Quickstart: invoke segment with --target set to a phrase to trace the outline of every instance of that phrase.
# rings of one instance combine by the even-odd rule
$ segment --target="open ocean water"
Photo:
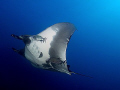
[[[120,90],[120,0],[0,0],[0,90]],[[71,76],[63,73],[47,71],[33,67],[30,62],[23,57],[16,53],[10,48],[14,47],[20,49],[24,47],[24,43],[10,36],[11,34],[22,35],[35,35],[52,25],[60,22],[69,22],[75,25],[77,29],[74,33],[68,45],[67,52],[67,59],[68,65],[71,65],[70,69],[75,72],[83,74],[88,76],[92,76],[93,78],[86,77],[78,75],[72,74]]]

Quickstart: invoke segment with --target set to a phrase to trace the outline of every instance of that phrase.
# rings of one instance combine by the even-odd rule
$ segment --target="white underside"
[[[56,35],[56,32],[54,31],[50,28],[48,28],[46,33],[46,30],[45,30],[39,34],[37,34],[43,37],[43,38],[47,38],[46,41],[47,42],[44,42],[33,40],[32,41],[30,44],[25,46],[25,57],[33,63],[40,65],[42,68],[42,64],[46,64],[46,62],[50,57],[49,52],[50,46],[51,48],[50,44],[53,39],[53,36]],[[42,51],[43,55],[40,59],[39,56]]]

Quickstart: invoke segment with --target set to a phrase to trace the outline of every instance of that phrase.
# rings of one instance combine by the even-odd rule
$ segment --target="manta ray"
[[[25,43],[25,47],[23,49],[19,50],[12,48],[14,51],[23,56],[30,61],[32,65],[38,68],[40,68],[52,71],[56,71],[64,73],[71,75],[72,73],[77,74],[84,76],[86,76],[78,73],[76,73],[74,72],[69,69],[70,65],[67,65],[66,55],[66,51],[68,43],[71,37],[75,31],[76,29],[74,25],[70,23],[66,22],[62,23],[58,23],[51,26],[44,30],[38,34],[36,35],[22,35],[18,36],[13,34],[11,36],[17,39],[21,40]]]

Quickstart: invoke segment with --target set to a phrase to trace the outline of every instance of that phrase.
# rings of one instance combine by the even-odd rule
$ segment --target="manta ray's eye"
[[[31,40],[29,36],[24,36],[23,42],[26,44],[30,44],[31,42]]]

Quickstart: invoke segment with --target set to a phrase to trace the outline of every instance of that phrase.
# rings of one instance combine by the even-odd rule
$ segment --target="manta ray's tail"
[[[69,73],[71,73],[83,76],[91,78],[92,78],[94,77],[84,75],[79,73],[71,72]]]
[[[69,71],[72,75],[72,73],[75,74],[87,77],[92,78],[94,77],[84,75],[79,73],[76,73],[70,70],[70,65],[67,65]]]

